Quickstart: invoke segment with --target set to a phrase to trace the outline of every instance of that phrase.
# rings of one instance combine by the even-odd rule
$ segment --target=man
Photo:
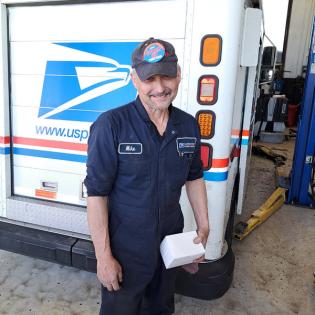
[[[179,202],[182,186],[186,183],[186,190],[196,218],[198,236],[194,241],[205,245],[209,231],[206,193],[200,157],[200,140],[198,126],[193,117],[171,105],[177,94],[181,74],[174,48],[170,43],[151,38],[135,48],[132,57],[132,81],[138,92],[138,98],[129,104],[102,114],[92,126],[88,146],[87,176],[85,182],[88,193],[88,220],[97,260],[97,275],[102,285],[102,303],[100,314],[119,315],[159,314],[166,315],[174,313],[174,289],[176,269],[165,270],[160,254],[159,247],[164,236],[181,232],[184,224]]]

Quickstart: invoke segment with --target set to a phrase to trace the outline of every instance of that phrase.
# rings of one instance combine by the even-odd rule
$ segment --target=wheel
[[[180,268],[176,280],[176,293],[186,296],[207,300],[215,299],[221,297],[229,288],[233,279],[235,261],[235,257],[231,247],[229,247],[225,255],[220,259],[212,262],[200,263],[199,266],[199,271],[195,274],[191,274]]]

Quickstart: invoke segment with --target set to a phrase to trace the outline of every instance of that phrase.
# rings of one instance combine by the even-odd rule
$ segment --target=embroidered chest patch
[[[182,156],[185,154],[192,154],[194,153],[197,139],[194,137],[184,137],[180,138],[177,138],[176,140],[177,146],[177,150],[180,156]]]
[[[121,154],[142,154],[142,143],[120,143],[118,147],[118,153]]]

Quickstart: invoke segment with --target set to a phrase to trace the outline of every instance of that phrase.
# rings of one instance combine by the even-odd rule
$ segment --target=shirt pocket
[[[175,189],[181,188],[185,183],[187,180],[188,175],[189,171],[192,161],[192,156],[187,154],[182,155],[184,156],[178,156],[176,162],[173,169],[172,182],[172,188]]]
[[[147,188],[151,181],[150,167],[151,161],[150,159],[141,154],[121,154],[119,156],[118,171],[118,175],[126,187],[136,188],[140,189]]]

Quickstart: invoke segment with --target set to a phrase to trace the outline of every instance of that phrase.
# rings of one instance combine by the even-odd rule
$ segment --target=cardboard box
[[[195,230],[190,232],[180,233],[166,236],[163,240],[160,245],[160,250],[166,269],[167,269],[191,263],[196,259],[204,255],[205,251],[204,247],[201,243],[197,244],[193,243],[194,238],[198,236]]]

